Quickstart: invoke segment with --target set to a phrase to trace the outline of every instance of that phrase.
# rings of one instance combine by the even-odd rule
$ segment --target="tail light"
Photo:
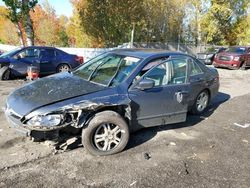
[[[85,63],[84,62],[84,58],[81,56],[77,56],[76,55],[75,60],[81,64]]]

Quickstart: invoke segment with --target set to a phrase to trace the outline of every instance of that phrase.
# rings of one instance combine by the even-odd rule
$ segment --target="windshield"
[[[0,54],[0,58],[4,58],[9,57],[13,55],[19,50],[22,49],[20,47],[18,48],[16,48],[10,51],[6,52],[1,55]]]
[[[241,54],[245,53],[246,49],[245,47],[231,47],[227,49],[226,52],[238,53],[242,53]]]
[[[86,80],[101,84],[107,86],[116,86],[127,78],[139,63],[141,59],[133,57],[114,54],[108,53],[106,53],[101,55],[94,58],[83,65],[73,72],[73,74],[78,76]]]

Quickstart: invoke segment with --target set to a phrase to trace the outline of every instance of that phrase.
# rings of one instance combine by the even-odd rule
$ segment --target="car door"
[[[142,90],[137,88],[137,83],[132,85],[128,92],[131,100],[132,121],[138,125],[142,127],[148,127],[168,124],[182,122],[186,121],[186,117],[188,106],[187,100],[189,93],[190,89],[190,85],[187,81],[188,69],[188,58],[179,58],[177,59],[171,59],[153,67],[140,78],[139,82],[143,80],[153,80],[155,84],[153,88]]]
[[[192,92],[192,96],[191,94],[189,100],[190,102],[191,105],[201,91],[203,90],[206,85],[206,76],[205,74],[199,66],[195,61],[194,59],[189,59],[188,62],[189,68],[188,73],[189,71],[189,77],[190,89]]]
[[[56,58],[56,53],[54,49],[41,49],[39,59],[40,57],[40,74],[45,75],[51,74],[56,72],[56,62],[55,64]]]
[[[27,74],[27,70],[29,66],[37,66],[37,63],[36,63],[39,58],[38,59],[39,53],[39,49],[35,48],[27,48],[25,49],[24,49],[19,52],[12,57],[13,61],[12,66],[13,64],[12,70],[15,75],[20,76],[22,75],[23,76]]]

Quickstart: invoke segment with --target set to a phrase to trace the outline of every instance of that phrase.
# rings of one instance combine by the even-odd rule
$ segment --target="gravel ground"
[[[138,132],[132,135],[128,146],[125,151],[116,155],[105,157],[95,157],[90,155],[81,147],[65,152],[61,152],[55,154],[53,148],[43,143],[35,143],[26,138],[18,136],[13,130],[9,128],[2,112],[0,114],[0,187],[238,187],[250,187],[250,152],[249,145],[250,139],[249,135],[250,131],[250,127],[244,128],[234,125],[237,123],[244,125],[250,124],[250,104],[250,70],[247,71],[219,69],[221,86],[220,92],[209,108],[208,112],[200,116],[193,116],[189,115],[186,123],[177,124],[146,129]],[[24,84],[24,81],[16,81],[0,82],[0,106],[3,106],[6,98],[9,93],[16,88]]]

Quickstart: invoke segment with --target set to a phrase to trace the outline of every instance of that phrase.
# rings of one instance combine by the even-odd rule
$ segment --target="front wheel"
[[[102,156],[115,154],[121,152],[126,146],[128,142],[129,138],[129,131],[128,126],[124,119],[117,113],[112,111],[104,111],[94,115],[94,116],[90,121],[87,128],[83,129],[82,134],[82,143],[84,147],[85,148],[93,155],[97,155]]]
[[[9,80],[10,78],[10,71],[9,67],[5,66],[1,68],[0,71],[0,80]]]
[[[196,99],[191,111],[194,114],[202,114],[206,109],[209,103],[209,94],[207,90],[203,90],[205,91],[200,92],[196,98]]]

